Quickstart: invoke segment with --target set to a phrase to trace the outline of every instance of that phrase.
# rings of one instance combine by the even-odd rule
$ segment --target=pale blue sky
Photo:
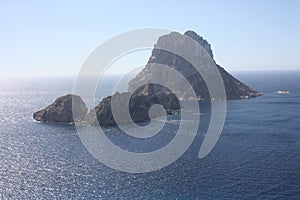
[[[206,38],[212,45],[216,61],[230,71],[241,70],[261,70],[300,69],[300,0],[280,0],[216,1],[153,1],[37,1],[23,1],[0,1],[0,63],[1,75],[75,75],[91,51],[104,41],[117,34],[135,29],[149,27],[169,29],[181,32],[191,29]],[[148,54],[138,54],[138,59],[147,61]],[[120,69],[119,73],[126,70]]]

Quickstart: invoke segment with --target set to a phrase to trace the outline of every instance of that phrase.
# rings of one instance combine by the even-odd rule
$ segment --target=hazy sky
[[[23,1],[0,1],[0,63],[1,75],[57,75],[76,74],[84,61],[94,48],[111,37],[120,33],[140,28],[151,27],[175,30],[183,33],[187,30],[193,30],[208,40],[212,45],[216,61],[230,71],[238,70],[285,69],[300,69],[300,0],[280,0],[216,1],[174,1],[74,1]],[[138,54],[137,60],[147,60],[148,53]],[[115,71],[122,72],[127,70],[123,68]],[[130,56],[133,61],[134,56]]]

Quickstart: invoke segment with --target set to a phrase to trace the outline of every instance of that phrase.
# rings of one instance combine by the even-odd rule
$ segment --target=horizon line
[[[42,74],[0,74],[0,77],[3,78],[14,78],[39,77],[75,77],[79,74],[44,74],[40,73]],[[291,68],[287,68],[289,69],[241,69],[225,70],[230,73],[241,72],[280,72],[287,71],[285,72],[294,71],[300,71],[300,67],[299,69]],[[109,76],[113,75],[116,76],[120,76],[128,74],[129,73],[106,73],[105,76]],[[132,73],[133,76],[136,73]],[[87,75],[90,76],[94,76],[92,75]]]

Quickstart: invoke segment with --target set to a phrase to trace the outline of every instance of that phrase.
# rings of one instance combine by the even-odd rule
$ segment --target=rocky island
[[[192,65],[183,58],[173,53],[157,48],[171,42],[175,48],[182,48],[185,42],[184,37],[188,36],[201,45],[206,51],[209,56],[213,59],[213,52],[209,43],[199,35],[192,31],[186,31],[183,36],[179,33],[175,32],[160,37],[154,48],[146,66],[136,77],[129,82],[128,89],[129,92],[117,93],[102,99],[100,103],[88,113],[88,109],[80,97],[75,95],[68,95],[60,97],[47,107],[35,113],[33,117],[36,121],[45,122],[64,122],[68,123],[78,121],[92,125],[99,124],[105,127],[116,125],[116,122],[113,116],[111,105],[113,99],[118,102],[118,108],[122,113],[122,109],[127,108],[124,103],[129,101],[129,112],[133,122],[141,122],[149,120],[149,110],[154,104],[158,104],[162,105],[166,112],[156,112],[156,117],[165,114],[172,114],[172,111],[180,109],[180,105],[178,97],[182,100],[188,100],[193,89],[199,101],[210,100],[209,91],[202,76],[195,70]],[[177,92],[177,96],[164,86],[156,84],[145,84],[140,87],[136,87],[146,81],[146,82],[158,74],[163,77],[164,82],[168,85],[172,85],[174,81],[166,74],[161,74],[159,69],[150,67],[155,63],[167,66],[181,73],[190,84],[192,86],[186,90]],[[246,99],[263,95],[254,90],[241,82],[228,73],[224,68],[216,64],[224,83],[227,100],[242,99]],[[77,120],[73,118],[72,101],[79,107],[76,111]],[[120,121],[125,124],[129,122],[126,120]]]
[[[69,95],[62,96],[58,98],[50,105],[46,107],[46,108],[34,113],[33,117],[36,121],[53,123],[57,122],[64,123],[70,123],[78,120],[80,119],[74,119],[73,114],[72,103],[77,105],[76,106],[80,109],[77,109],[77,112],[80,112],[75,115],[80,117],[78,118],[85,118],[86,115],[88,111],[88,109],[82,98],[76,95],[68,94]]]

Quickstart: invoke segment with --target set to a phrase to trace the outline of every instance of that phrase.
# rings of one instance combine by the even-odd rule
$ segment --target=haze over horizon
[[[249,2],[227,1],[191,1],[179,2],[167,1],[161,2],[157,1],[143,2],[134,1],[128,2],[104,2],[90,1],[83,3],[69,1],[61,2],[57,1],[51,2],[2,2],[0,8],[0,23],[1,27],[0,38],[0,49],[1,57],[0,64],[2,76],[76,75],[86,58],[98,45],[116,35],[131,30],[150,27],[174,30],[183,33],[187,30],[192,30],[205,38],[212,45],[215,61],[229,71],[276,70],[300,70],[300,61],[299,57],[300,47],[300,29],[299,25],[300,13],[300,2],[295,0],[281,1],[255,1]],[[109,73],[125,73],[133,66],[138,66],[146,63],[150,55],[151,49],[134,53],[121,58],[115,63]]]

